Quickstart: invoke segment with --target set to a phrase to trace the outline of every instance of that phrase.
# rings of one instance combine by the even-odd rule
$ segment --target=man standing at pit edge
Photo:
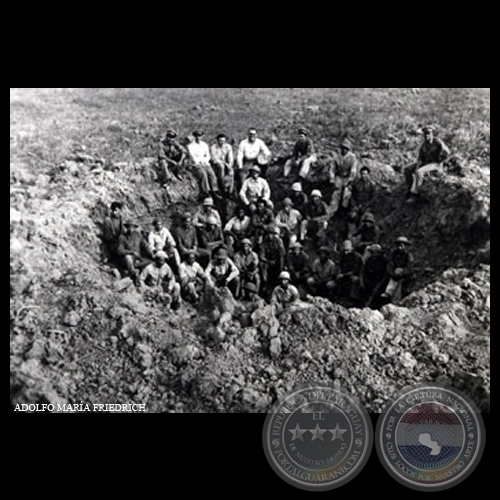
[[[271,158],[271,152],[264,142],[258,138],[257,130],[254,128],[250,128],[248,132],[248,137],[241,142],[239,148],[237,158],[237,166],[235,170],[235,179],[237,191],[240,191],[249,173],[249,169],[253,166],[267,167]]]

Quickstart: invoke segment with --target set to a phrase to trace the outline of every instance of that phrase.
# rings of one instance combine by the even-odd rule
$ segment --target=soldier
[[[161,251],[155,254],[154,262],[145,267],[140,277],[140,280],[147,293],[152,296],[156,296],[161,298],[171,305],[172,310],[177,310],[181,307],[180,289],[180,285],[176,282],[174,274],[172,270],[167,263],[168,256],[165,252]]]
[[[105,243],[111,259],[115,259],[119,256],[117,254],[119,239],[125,230],[121,214],[123,207],[122,203],[118,202],[112,202],[110,209],[110,215],[105,218],[103,225],[103,239]]]
[[[300,296],[296,287],[290,284],[291,278],[289,272],[283,272],[278,276],[279,283],[274,290],[272,294],[271,303],[274,309],[274,314],[279,315],[296,303],[300,300]]]
[[[196,228],[192,225],[192,217],[190,213],[185,213],[182,218],[182,225],[178,226],[174,229],[173,233],[181,259],[185,260],[189,251],[197,252],[198,248],[198,240]]]
[[[206,273],[208,281],[213,287],[220,288],[227,287],[235,297],[239,289],[239,271],[232,260],[228,256],[226,248],[219,248],[207,268]]]
[[[258,199],[256,203],[256,207],[255,211],[251,217],[251,225],[250,232],[252,235],[255,249],[260,248],[265,231],[266,226],[274,222],[274,213],[272,209],[267,207],[266,201],[262,199]]]
[[[282,241],[279,235],[279,228],[277,228],[273,222],[266,227],[266,233],[264,236],[260,253],[261,273],[263,283],[267,285],[267,288],[274,286],[277,278],[284,268],[284,263],[286,252]]]
[[[435,171],[441,171],[443,162],[447,159],[450,154],[450,150],[444,143],[444,142],[435,136],[436,130],[434,126],[427,126],[422,129],[424,136],[424,142],[420,149],[417,162],[406,167],[404,172],[409,191],[407,202],[414,203],[417,199],[421,187],[423,183],[425,174]]]
[[[357,175],[357,160],[355,155],[352,151],[352,144],[347,138],[341,143],[340,150],[340,154],[336,156],[330,169],[330,183],[334,185],[334,190],[330,204],[329,211],[330,216],[333,217],[341,206],[348,209],[350,203],[352,191],[352,185]]]
[[[347,298],[356,300],[360,298],[360,280],[363,263],[362,257],[354,251],[353,245],[351,241],[347,240],[342,244],[342,253],[338,268],[337,281],[340,293],[341,296]]]
[[[227,136],[224,134],[218,134],[216,143],[210,148],[211,162],[219,183],[219,190],[229,197],[234,191],[234,155],[232,146],[227,141]]]
[[[292,199],[293,208],[298,211],[304,216],[305,216],[307,206],[309,201],[307,195],[303,191],[301,183],[293,183],[291,190],[290,197],[291,201]]]
[[[295,145],[292,157],[286,162],[284,169],[284,178],[288,177],[293,169],[294,168],[300,168],[299,177],[304,180],[308,175],[312,165],[317,162],[317,157],[315,153],[314,143],[308,136],[308,131],[304,128],[300,128],[298,131],[298,140]]]
[[[160,142],[158,149],[158,157],[160,170],[159,179],[161,183],[165,183],[171,180],[172,176],[170,172],[172,172],[176,177],[180,178],[184,168],[187,157],[186,149],[177,141],[177,133],[172,130],[168,130],[165,139]]]
[[[204,228],[200,230],[200,238],[199,240],[200,244],[199,251],[200,259],[203,264],[208,263],[212,257],[213,251],[225,245],[221,228],[217,224],[217,220],[214,216],[210,216],[207,220]]]
[[[328,226],[328,209],[326,203],[322,200],[323,196],[320,190],[314,190],[311,194],[311,198],[305,210],[305,220],[302,221],[301,227],[300,240],[303,242],[308,234],[314,241],[316,245],[324,238],[324,235]]]
[[[275,220],[276,225],[280,230],[284,243],[287,248],[292,244],[294,244],[298,239],[300,235],[300,226],[303,218],[300,212],[294,209],[292,200],[290,198],[286,198],[283,202],[283,210],[279,212]]]
[[[197,304],[204,289],[206,283],[207,277],[202,267],[196,260],[196,251],[192,250],[188,250],[186,253],[186,259],[180,266],[179,272],[182,292],[186,300],[194,304]]]
[[[244,290],[247,283],[251,283],[255,285],[258,293],[260,290],[259,256],[252,250],[252,242],[248,239],[244,239],[242,242],[242,249],[235,255],[234,262],[240,273],[240,283],[243,290]]]
[[[356,242],[356,251],[362,255],[365,261],[368,256],[364,255],[367,248],[371,245],[379,243],[381,234],[382,232],[380,228],[377,224],[374,215],[367,211],[362,217],[360,226],[357,232],[355,233],[354,238]]]
[[[307,281],[307,282],[312,294],[315,295],[331,298],[336,288],[336,267],[334,262],[329,258],[330,252],[329,247],[321,247],[318,252],[319,257],[313,264],[311,270],[312,276]]]
[[[191,161],[199,178],[202,196],[207,196],[210,194],[217,195],[219,190],[218,186],[217,179],[211,165],[210,150],[208,144],[201,140],[204,134],[202,131],[198,130],[193,132],[194,140],[188,147],[188,151],[190,156]]]
[[[176,242],[169,230],[166,228],[160,220],[156,218],[153,221],[153,231],[149,232],[147,243],[148,253],[153,259],[158,251],[165,251],[168,257],[168,264],[177,275],[180,263],[180,257],[176,247]]]
[[[248,132],[248,137],[240,143],[237,158],[237,164],[235,172],[236,188],[240,190],[247,177],[250,167],[255,166],[260,166],[260,167],[268,165],[271,158],[271,153],[266,145],[262,140],[258,138],[257,130],[254,128],[250,128]]]
[[[407,248],[411,243],[406,237],[402,236],[396,240],[395,247],[388,258],[387,272],[389,276],[389,282],[381,298],[391,302],[399,302],[406,292],[407,285],[412,276],[412,271],[413,257]]]
[[[241,242],[248,236],[249,236],[251,221],[250,217],[246,213],[246,208],[242,206],[237,207],[235,216],[231,218],[224,228],[225,241],[228,247],[228,252],[231,257],[241,248]]]
[[[306,289],[308,279],[310,275],[310,258],[304,249],[303,245],[298,242],[291,245],[290,250],[288,254],[287,269],[290,273],[292,282],[298,287],[299,291]]]
[[[204,227],[208,218],[211,216],[216,218],[218,227],[222,226],[220,214],[218,212],[214,207],[214,201],[212,197],[208,197],[204,199],[202,206],[195,214],[192,221],[194,226],[198,229],[200,229]],[[197,236],[200,236],[199,232]]]
[[[369,307],[374,303],[381,294],[383,285],[386,281],[387,275],[387,259],[384,254],[382,246],[378,244],[375,244],[368,247],[368,258],[366,259],[362,274],[362,287],[364,291],[364,295],[368,301],[366,305]]]
[[[244,205],[248,207],[255,204],[258,199],[263,199],[269,204],[271,197],[271,191],[268,182],[260,176],[261,174],[261,168],[255,165],[249,168],[250,177],[245,180],[240,191],[240,197]]]

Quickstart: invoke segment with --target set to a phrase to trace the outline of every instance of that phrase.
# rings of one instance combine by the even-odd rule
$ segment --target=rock
[[[418,363],[416,359],[410,354],[410,353],[406,352],[402,355],[401,359],[401,363],[404,368],[411,371],[416,367]]]
[[[226,337],[226,333],[224,331],[221,327],[218,326],[216,327],[211,328],[209,333],[211,340],[213,340],[216,344],[220,344],[224,341]]]
[[[115,319],[119,319],[129,314],[129,310],[123,307],[118,306],[114,306],[108,310],[108,314],[111,318]]]
[[[135,351],[138,362],[143,369],[147,369],[150,368],[153,362],[153,353],[151,347],[145,344],[137,344],[136,347],[136,351]]]
[[[282,345],[281,340],[277,337],[271,339],[269,350],[272,359],[275,360],[279,359],[281,355],[282,349]]]
[[[25,358],[28,359],[36,359],[40,360],[44,357],[45,349],[45,340],[39,337],[35,337],[35,338],[30,348],[27,352]]]
[[[81,320],[81,316],[75,311],[70,311],[64,316],[63,320],[63,324],[66,326],[75,327],[79,324]]]
[[[127,277],[118,281],[114,284],[115,291],[119,292],[119,293],[124,291],[133,286],[134,284],[133,280],[131,278]]]
[[[127,291],[127,293],[120,298],[120,305],[128,309],[137,314],[147,315],[149,310],[145,304],[142,295],[141,295],[135,291]]]

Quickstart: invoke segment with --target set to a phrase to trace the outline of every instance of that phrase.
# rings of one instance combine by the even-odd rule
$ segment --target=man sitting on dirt
[[[141,274],[140,279],[144,287],[144,291],[148,297],[163,300],[168,306],[170,303],[173,310],[178,310],[181,304],[180,293],[180,285],[176,282],[174,274],[172,270],[167,263],[168,256],[165,252],[162,251],[155,253],[154,262],[145,267]]]
[[[121,202],[112,202],[110,209],[110,215],[105,218],[103,225],[103,239],[105,243],[111,259],[116,259],[117,255],[118,245],[120,236],[124,233],[124,227],[121,214],[123,206]]]
[[[271,301],[275,315],[279,315],[281,314],[299,301],[300,297],[298,289],[294,286],[290,284],[291,278],[290,274],[285,271],[280,274],[278,279],[279,283],[274,290],[272,294]]]
[[[261,168],[255,165],[249,168],[250,177],[245,180],[240,191],[240,197],[245,206],[249,207],[255,204],[258,199],[263,199],[269,204],[271,197],[271,191],[268,182],[260,176],[261,174]]]
[[[301,296],[305,296],[305,291],[307,287],[307,280],[310,275],[310,257],[304,249],[303,245],[297,242],[290,246],[290,250],[288,254],[287,265],[287,269],[291,275],[291,279],[294,284],[299,290],[301,292]]]
[[[168,257],[168,264],[173,270],[177,275],[180,263],[180,257],[176,247],[176,242],[169,230],[166,228],[160,220],[156,218],[153,221],[153,231],[150,232],[148,236],[148,253],[153,259],[158,251],[165,251]]]
[[[310,290],[313,295],[320,296],[328,298],[332,298],[334,292],[336,288],[336,267],[334,262],[329,258],[330,252],[329,247],[321,247],[318,252],[319,258],[312,264],[311,271],[312,275],[307,281]]]
[[[204,266],[211,260],[214,251],[224,245],[223,234],[221,228],[217,225],[218,221],[215,217],[211,216],[207,220],[205,226],[200,231],[200,236],[199,240],[200,246],[198,251],[200,256],[200,260]]]
[[[190,213],[185,213],[182,218],[182,224],[174,228],[173,233],[181,259],[185,260],[189,251],[194,251],[195,253],[198,249],[198,238],[196,229],[192,223],[192,217]]]
[[[226,196],[232,195],[234,188],[234,155],[232,146],[227,141],[227,136],[224,134],[218,134],[216,143],[211,146],[210,150],[211,162],[219,183],[219,190]]]
[[[252,166],[266,166],[268,165],[272,155],[265,143],[257,137],[257,131],[254,127],[248,130],[248,138],[244,140],[240,143],[237,158],[237,164],[235,172],[236,189],[240,189],[248,176],[249,170]]]
[[[231,257],[240,250],[242,241],[249,236],[251,221],[250,217],[246,213],[246,208],[243,206],[238,206],[234,217],[230,219],[224,228],[224,232],[226,243],[228,247],[228,252]]]
[[[292,157],[286,162],[284,170],[284,178],[288,177],[294,168],[299,168],[299,177],[304,180],[308,175],[312,165],[317,162],[317,158],[313,142],[308,136],[308,131],[304,128],[300,128],[298,131],[298,140],[295,145]]]
[[[201,140],[204,134],[201,130],[196,130],[193,134],[194,140],[188,147],[190,158],[200,182],[200,188],[202,196],[217,195],[219,191],[217,179],[211,165],[210,150],[208,144]]]
[[[355,180],[352,187],[351,210],[355,211],[359,219],[363,214],[371,209],[376,193],[376,185],[371,176],[371,172],[370,168],[365,166],[360,169],[360,177]]]
[[[298,182],[293,184],[291,189],[290,198],[292,202],[294,209],[298,211],[305,217],[306,210],[308,203],[308,197],[303,191],[302,183]]]
[[[204,227],[209,217],[215,217],[217,221],[217,225],[222,228],[221,218],[219,213],[214,207],[214,201],[212,197],[208,197],[204,199],[202,206],[198,209],[193,218],[192,224],[198,229],[200,229]]]
[[[247,314],[251,314],[257,310],[262,309],[267,306],[266,302],[258,295],[259,291],[257,286],[253,283],[247,282],[243,287],[242,297],[241,298]]]
[[[443,141],[435,136],[436,130],[434,126],[427,126],[422,129],[424,136],[424,142],[420,148],[419,155],[417,162],[406,167],[404,172],[409,190],[407,202],[412,203],[416,201],[419,194],[420,189],[423,184],[425,174],[437,171],[441,171],[443,162],[449,157],[450,151]]]
[[[390,279],[388,284],[382,296],[385,301],[396,303],[400,301],[406,292],[406,288],[412,276],[412,270],[413,258],[412,254],[408,251],[407,247],[411,244],[407,237],[401,236],[396,241],[395,246],[388,259],[387,271]]]
[[[204,289],[206,283],[207,277],[202,267],[196,260],[196,251],[192,250],[188,250],[186,253],[186,259],[180,266],[179,273],[182,292],[185,300],[193,304],[197,304]]]
[[[340,144],[340,154],[335,157],[331,166],[329,174],[330,178],[330,182],[334,187],[329,209],[330,218],[334,216],[341,206],[345,209],[349,207],[352,191],[352,185],[357,175],[357,160],[355,155],[352,151],[352,144],[347,138]]]
[[[252,249],[252,242],[248,239],[244,239],[242,242],[242,249],[234,256],[234,262],[240,273],[240,283],[243,291],[247,283],[252,283],[256,286],[258,293],[260,290],[259,257]]]
[[[321,246],[320,244],[325,238],[325,233],[328,226],[328,208],[326,204],[323,200],[323,196],[320,190],[313,190],[310,201],[309,201],[305,210],[305,220],[303,220],[301,225],[300,240],[304,241],[307,235],[313,240],[317,246]]]
[[[301,213],[293,208],[293,203],[290,198],[286,198],[283,202],[283,210],[278,213],[275,221],[277,226],[281,231],[282,238],[284,243],[287,248],[296,242],[300,236],[300,226],[303,218]]]
[[[254,212],[251,217],[251,226],[250,231],[253,237],[254,248],[259,249],[262,243],[262,240],[265,233],[265,228],[270,224],[274,222],[274,213],[272,209],[268,207],[266,202],[263,198],[256,201],[256,208]]]
[[[172,130],[168,130],[165,139],[160,142],[158,149],[158,157],[160,170],[159,175],[159,181],[163,184],[171,180],[172,178],[171,172],[178,178],[180,179],[184,168],[187,157],[186,149],[177,141],[177,133]]]
[[[382,231],[380,227],[377,225],[375,217],[371,212],[366,212],[362,217],[360,227],[354,236],[354,240],[356,243],[356,251],[362,255],[364,260],[369,256],[365,254],[367,247],[379,243]]]
[[[340,296],[348,299],[357,300],[360,298],[360,281],[363,262],[362,256],[355,252],[352,242],[347,239],[342,246],[342,253],[338,268],[337,280]]]
[[[266,227],[266,232],[263,239],[260,251],[260,260],[262,281],[267,290],[275,284],[278,277],[284,268],[286,253],[283,243],[279,235],[280,231],[273,222]]]
[[[140,286],[139,272],[138,267],[140,267],[141,261],[141,249],[142,235],[138,224],[131,221],[124,222],[124,232],[120,235],[117,248],[117,255],[121,260],[121,264],[125,269],[128,276],[133,279],[136,286]]]
[[[368,307],[377,306],[377,301],[382,292],[382,287],[386,281],[387,273],[387,259],[385,256],[382,246],[378,244],[373,244],[367,250],[369,255],[365,262],[362,274],[362,287],[364,292],[364,296],[367,301],[366,306]]]
[[[234,297],[236,296],[239,289],[239,271],[235,264],[228,256],[227,250],[224,248],[219,248],[207,268],[206,273],[208,281],[213,287],[220,288],[226,287],[230,290]]]

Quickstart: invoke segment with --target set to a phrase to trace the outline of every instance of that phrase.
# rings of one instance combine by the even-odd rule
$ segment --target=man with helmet
[[[298,182],[292,185],[290,195],[290,200],[291,198],[293,208],[298,211],[304,216],[306,212],[306,208],[308,204],[308,197],[303,191],[302,183]]]
[[[239,288],[239,271],[235,264],[228,256],[227,250],[222,247],[217,250],[214,255],[205,272],[207,276],[208,281],[213,287],[220,288],[226,287],[230,290],[234,297],[237,296]]]
[[[411,244],[409,240],[404,236],[399,236],[396,241],[394,248],[390,254],[388,260],[387,270],[389,277],[389,282],[382,296],[384,300],[396,303],[401,300],[406,292],[406,288],[412,276],[412,271],[413,257],[408,248]]]
[[[319,257],[313,264],[311,268],[311,275],[307,281],[311,294],[331,298],[336,288],[336,267],[334,262],[329,258],[330,254],[330,249],[327,247],[321,247],[318,252]]]
[[[234,258],[234,262],[240,273],[240,283],[242,288],[241,292],[244,290],[247,283],[253,283],[256,287],[258,293],[260,289],[259,258],[252,248],[253,247],[251,239],[243,239],[241,243],[241,250],[237,252]]]
[[[278,277],[278,284],[272,293],[271,302],[274,309],[274,313],[278,315],[288,309],[299,301],[300,297],[298,289],[294,286],[290,284],[291,278],[290,274],[284,270]]]
[[[180,264],[179,273],[182,293],[186,300],[196,305],[199,302],[201,295],[204,289],[207,277],[201,265],[196,261],[197,253],[195,250],[188,250],[186,253],[186,258],[184,262]]]
[[[280,231],[273,222],[266,227],[265,232],[260,251],[260,260],[262,281],[266,286],[267,290],[275,284],[277,278],[284,268],[286,253],[283,243],[279,235]]]
[[[307,284],[307,280],[310,275],[311,269],[310,258],[308,254],[301,243],[297,242],[290,245],[290,250],[288,254],[287,265],[287,269],[291,276],[293,283],[298,287],[299,291],[305,291]]]
[[[283,201],[283,208],[276,217],[275,222],[278,228],[280,229],[284,244],[288,248],[289,246],[297,241],[300,235],[300,226],[303,218],[300,212],[293,208],[293,203],[290,198],[286,198]]]
[[[255,204],[258,199],[263,199],[267,202],[270,202],[271,198],[271,191],[268,182],[261,177],[261,169],[258,165],[254,165],[249,168],[250,177],[245,180],[240,191],[240,198],[244,205],[248,207]]]
[[[342,252],[338,267],[337,281],[340,295],[345,298],[356,300],[360,298],[360,285],[361,273],[363,266],[363,261],[361,256],[355,251],[352,243],[350,240],[346,240],[342,245]]]
[[[323,196],[320,190],[313,190],[305,210],[304,219],[301,224],[300,240],[304,241],[307,235],[313,239],[317,245],[324,237],[328,224],[328,209],[326,204],[323,200]]]
[[[376,222],[375,216],[370,212],[366,212],[362,217],[360,226],[354,236],[354,240],[356,243],[356,251],[363,256],[367,248],[371,245],[379,243],[382,231]],[[366,260],[367,255],[363,257]]]

